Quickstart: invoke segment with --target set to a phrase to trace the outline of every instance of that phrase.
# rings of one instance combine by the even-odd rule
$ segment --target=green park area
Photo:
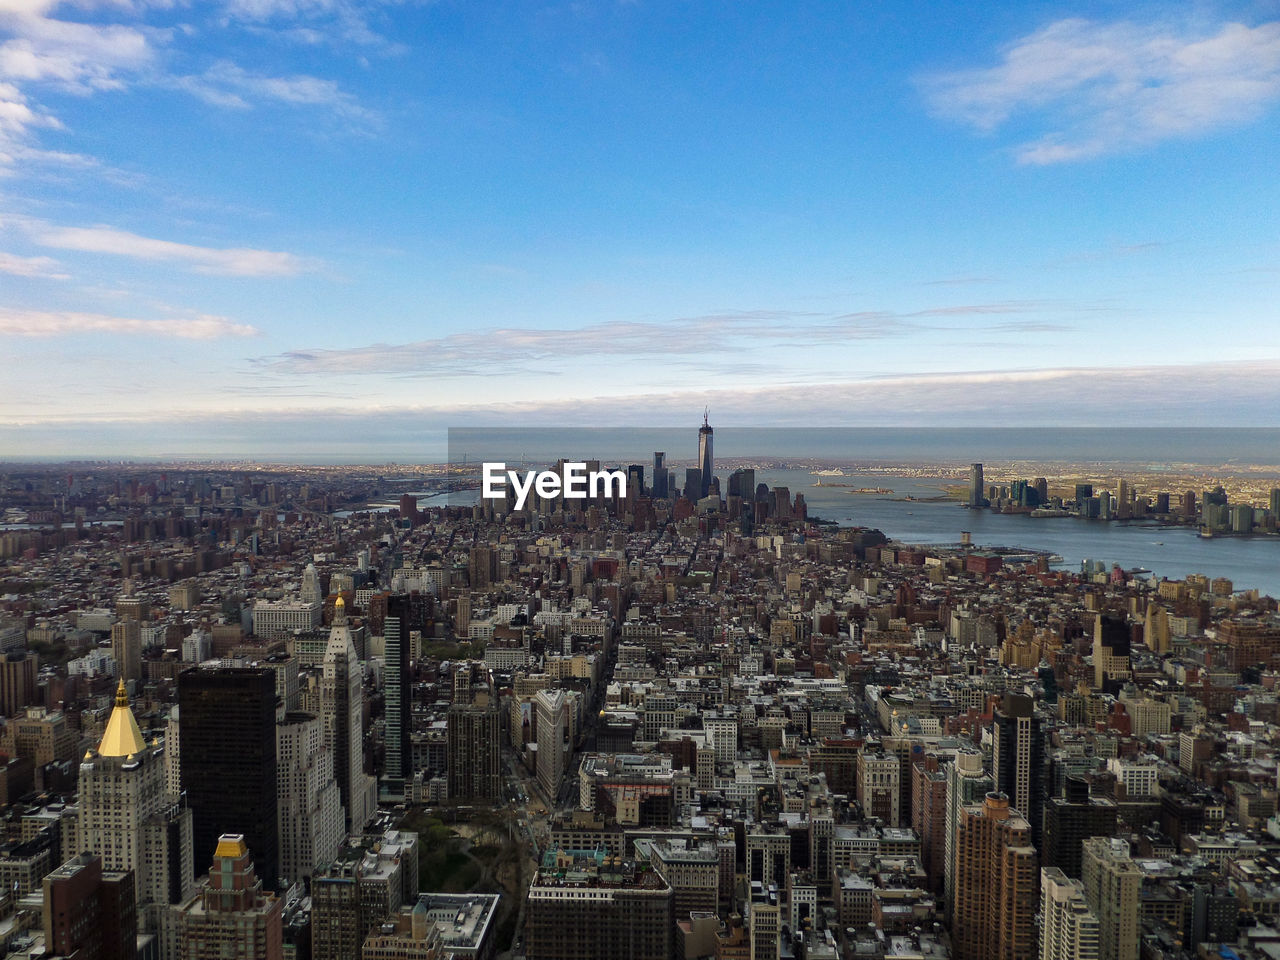
[[[424,892],[467,893],[498,893],[502,895],[497,916],[497,942],[504,947],[512,938],[528,875],[524,851],[516,833],[513,815],[510,811],[481,809],[462,811],[449,807],[412,809],[402,821],[399,828],[417,833],[419,837],[419,889]]]

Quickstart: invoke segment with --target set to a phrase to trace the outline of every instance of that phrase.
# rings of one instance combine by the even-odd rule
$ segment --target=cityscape
[[[807,490],[763,482],[789,463],[718,457],[707,414],[683,450],[633,463],[585,462],[626,477],[587,496],[480,497],[478,464],[338,468],[250,464],[8,463],[0,483],[7,523],[0,537],[0,711],[6,838],[0,849],[0,933],[8,957],[378,960],[657,958],[1109,960],[1266,957],[1280,940],[1280,768],[1274,748],[1280,625],[1275,598],[1210,571],[1176,578],[1019,546],[976,543],[967,529],[949,542],[905,543],[874,527],[831,523],[806,501],[823,488],[891,502],[894,489],[844,485],[861,467],[810,465]],[[1110,522],[1199,539],[1217,532],[1274,545],[1280,486],[1262,492],[1254,469],[1203,491],[1016,478],[953,462],[934,468],[939,496],[906,499],[960,528],[982,510],[1016,515],[1027,532],[1060,513],[1093,529]],[[920,464],[892,480],[920,482]]]
[[[1280,113],[1280,0],[929,0],[876,0],[0,0],[0,960],[1280,960]]]

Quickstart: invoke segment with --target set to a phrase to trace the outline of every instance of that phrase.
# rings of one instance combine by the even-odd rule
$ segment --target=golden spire
[[[122,677],[116,692],[115,705],[97,752],[100,756],[119,757],[129,757],[145,750],[145,743],[135,717],[129,705],[128,694]]]

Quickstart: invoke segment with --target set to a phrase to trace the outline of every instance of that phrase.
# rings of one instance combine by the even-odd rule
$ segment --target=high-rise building
[[[994,786],[994,780],[984,772],[983,755],[975,749],[959,751],[947,771],[945,841],[944,905],[948,916],[953,915],[956,892],[955,869],[956,842],[963,809],[980,801]]]
[[[728,496],[738,496],[744,501],[754,501],[756,491],[755,470],[751,468],[741,468],[733,472],[730,476],[728,484]]]
[[[492,583],[494,575],[495,551],[487,544],[479,544],[472,547],[469,554],[469,585],[473,591],[488,590]]]
[[[111,632],[112,655],[117,665],[117,676],[126,681],[141,679],[141,622],[135,619],[122,619],[113,624]]]
[[[708,495],[710,491],[714,471],[713,438],[713,430],[708,421],[709,411],[704,411],[704,420],[702,425],[699,429],[698,446],[698,468],[700,472],[700,486],[699,499]]]
[[[634,500],[647,494],[644,482],[644,464],[629,464],[626,470],[627,482],[627,493],[628,499]]]
[[[193,812],[167,790],[163,748],[146,744],[128,702],[123,679],[117,689],[115,705],[97,749],[87,752],[79,770],[80,848],[101,858],[103,869],[114,872],[131,872],[135,887],[133,899],[144,929],[160,935],[162,957],[171,957],[164,928],[169,906],[188,895],[194,882],[193,850]]]
[[[1143,642],[1150,650],[1156,653],[1168,653],[1171,647],[1171,625],[1168,611],[1158,603],[1152,602],[1148,604],[1145,617],[1143,635]]]
[[[321,714],[325,727],[326,742],[333,755],[335,772],[345,812],[348,832],[360,832],[376,810],[376,782],[364,771],[363,732],[363,671],[354,646],[343,600],[340,596],[335,603],[333,623],[324,659],[321,686]]]
[[[82,853],[49,873],[43,880],[43,921],[46,955],[84,960],[134,960],[137,954],[137,924],[135,879],[131,871],[104,871],[101,857],[90,853]]]
[[[921,757],[914,757],[911,769],[911,825],[921,840],[920,859],[929,881],[929,889],[936,894],[942,893],[945,873],[945,848],[948,772],[949,768],[936,753],[929,753]]]
[[[1139,924],[1142,872],[1131,858],[1127,842],[1117,838],[1097,837],[1084,840],[1082,872],[1084,892],[1089,905],[1099,920],[1099,960],[1136,960],[1140,953]]]
[[[77,732],[69,726],[66,715],[61,711],[51,711],[42,706],[30,706],[19,716],[9,720],[0,733],[0,752],[11,758],[29,758],[35,769],[34,783],[37,789],[43,789],[44,767],[56,761],[75,761],[79,739]]]
[[[24,708],[36,702],[37,688],[37,671],[39,658],[36,653],[23,650],[0,654],[0,716],[12,717]]]
[[[386,834],[351,838],[332,863],[314,877],[311,886],[312,903],[311,924],[313,960],[360,960],[362,945],[369,933],[397,913],[402,905],[413,901],[418,895],[418,838],[416,834],[389,830]]]
[[[1131,676],[1130,655],[1130,632],[1124,618],[1099,613],[1095,625],[1093,652],[1094,682],[1097,692],[1116,693]]]
[[[528,890],[526,910],[526,954],[529,960],[594,960],[625,957],[629,960],[669,960],[673,955],[673,891],[658,871],[643,869],[637,863],[612,859],[606,864],[606,853],[549,851]]]
[[[242,834],[253,851],[258,875],[274,889],[279,878],[277,731],[277,698],[275,672],[268,668],[221,668],[190,668],[179,675],[180,734],[182,747],[181,782],[193,814],[195,861],[210,864],[222,833]]]
[[[1116,517],[1121,520],[1131,518],[1133,511],[1133,492],[1128,480],[1120,479],[1118,485],[1116,508]]]
[[[539,690],[533,699],[537,732],[537,779],[547,797],[554,803],[559,793],[567,766],[572,754],[571,729],[569,714],[570,704],[564,690]]]
[[[753,891],[748,907],[749,960],[777,960],[781,955],[781,949],[783,913],[779,899],[779,891],[766,886],[763,890]]]
[[[1080,878],[1082,869],[1083,841],[1091,837],[1110,837],[1116,832],[1117,808],[1115,801],[1107,797],[1091,797],[1087,781],[1082,777],[1068,776],[1065,781],[1064,796],[1050,798],[1045,805],[1042,865],[1059,869],[1069,878]]]
[[[655,499],[667,499],[669,495],[669,472],[665,465],[665,452],[655,451],[653,458],[653,495]]]
[[[308,563],[303,574],[300,591],[300,599],[306,603],[321,602],[324,598],[319,575],[314,563]]]
[[[1080,881],[1070,879],[1060,869],[1049,867],[1041,870],[1040,960],[1099,960],[1099,922],[1088,906]]]
[[[411,622],[409,597],[400,595],[388,598],[383,628],[385,665],[384,676],[384,772],[382,791],[389,799],[404,799],[406,791],[406,781],[412,779],[410,741],[409,736],[412,707],[410,670],[411,654],[410,632]]]
[[[656,841],[649,847],[651,865],[673,889],[674,922],[688,918],[691,912],[716,913],[719,903],[720,854],[715,843],[709,842],[700,844],[682,841]]]
[[[176,705],[171,708],[166,720],[165,737],[165,764],[166,790],[176,797],[182,793],[181,778],[181,759],[180,708]]]
[[[686,499],[695,502],[700,498],[702,486],[702,474],[700,468],[686,468],[685,473],[685,478],[681,494]]]
[[[181,960],[222,960],[232,956],[239,960],[283,960],[282,902],[272,894],[263,890],[262,880],[256,876],[250,852],[243,836],[228,834],[219,838],[209,873],[200,890],[179,908],[178,935]]]
[[[865,749],[859,752],[857,797],[865,816],[874,816],[883,821],[886,826],[895,827],[901,826],[901,764],[896,754],[876,749]]]
[[[992,766],[995,789],[1008,795],[1011,805],[1025,817],[1031,826],[1033,844],[1040,849],[1044,790],[1044,746],[1040,720],[1035,714],[1035,702],[1029,695],[1007,693],[994,713]]]
[[[334,778],[333,755],[325,740],[323,722],[312,713],[290,712],[277,727],[278,832],[280,847],[280,874],[290,882],[308,879],[336,856],[345,835],[345,819],[337,783]]]
[[[446,734],[447,790],[449,799],[500,799],[502,795],[501,755],[501,716],[498,700],[483,663],[467,663],[458,664],[455,674],[455,698],[447,713]]]
[[[953,944],[955,960],[1031,960],[1036,950],[1035,914],[1038,866],[1029,823],[1018,811],[1011,809],[1006,794],[992,792],[985,797],[983,803],[962,808],[956,846],[956,891],[953,927]]]
[[[975,461],[970,468],[969,491],[968,503],[971,508],[980,508],[986,505],[983,470],[983,464]]]

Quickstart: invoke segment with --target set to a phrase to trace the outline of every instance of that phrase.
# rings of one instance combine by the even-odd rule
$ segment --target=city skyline
[[[431,425],[571,422],[593,408],[622,423],[683,423],[709,403],[719,423],[958,424],[1019,414],[1095,426],[1128,417],[1148,424],[1273,424],[1280,359],[1269,344],[1278,284],[1271,172],[1280,84],[1280,22],[1273,4],[985,5],[979,21],[961,4],[736,8],[643,3],[490,6],[248,2],[197,5],[0,0],[0,324],[12,351],[0,442],[21,455],[228,453],[269,445],[304,421],[321,433],[359,432],[358,422],[384,417]],[[165,438],[202,438],[199,452]]]

